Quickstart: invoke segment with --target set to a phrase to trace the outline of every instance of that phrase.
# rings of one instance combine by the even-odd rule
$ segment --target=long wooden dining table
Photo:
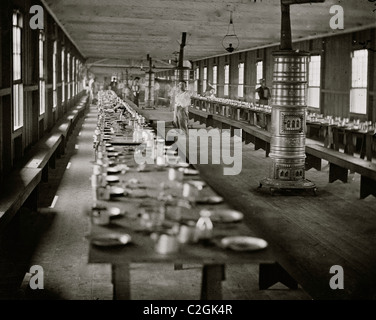
[[[215,191],[200,178],[200,174],[182,159],[179,163],[159,165],[155,163],[141,165],[135,161],[135,151],[144,145],[131,140],[130,128],[124,119],[124,136],[117,130],[117,134],[105,133],[107,151],[105,155],[109,164],[106,181],[110,195],[101,199],[97,199],[88,211],[92,222],[88,238],[90,242],[88,258],[88,263],[100,263],[111,264],[114,299],[131,299],[130,263],[171,263],[172,269],[179,269],[184,264],[202,264],[202,276],[201,299],[205,300],[222,299],[221,283],[224,279],[225,264],[271,264],[276,262],[271,247],[266,245],[255,248],[224,245],[223,239],[235,239],[231,237],[247,237],[246,239],[258,239],[256,230],[250,230],[242,220],[242,214],[231,209]],[[169,234],[174,244],[179,237],[179,231],[183,225],[194,228],[203,209],[210,210],[213,227],[211,239],[191,241],[186,243],[177,242],[178,248],[169,252],[162,252],[159,241],[164,234]],[[145,213],[151,211],[163,220],[156,225],[148,226]],[[93,211],[109,215],[109,222],[102,225],[93,220]],[[125,243],[107,245],[99,240],[113,237],[118,238],[123,235],[127,237]],[[195,197],[189,201],[181,194],[183,185],[188,185],[195,190]],[[260,289],[272,284],[266,275],[265,284],[259,279]],[[171,180],[171,173],[177,175],[181,179]],[[179,159],[172,153],[168,153],[174,160]],[[168,145],[163,149],[168,151]],[[220,215],[224,212],[225,216]]]

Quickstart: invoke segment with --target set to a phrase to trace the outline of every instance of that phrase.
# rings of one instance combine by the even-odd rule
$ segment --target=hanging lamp
[[[232,11],[230,11],[230,22],[229,22],[227,34],[225,35],[222,41],[222,45],[226,51],[230,52],[230,53],[237,49],[239,46],[239,40],[235,32],[235,28],[233,22],[232,15]]]

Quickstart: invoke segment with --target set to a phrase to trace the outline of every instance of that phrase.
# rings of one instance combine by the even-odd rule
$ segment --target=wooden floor
[[[279,262],[314,299],[376,299],[376,197],[370,196],[362,200],[359,199],[359,186],[360,176],[355,173],[349,173],[349,182],[345,184],[339,181],[328,183],[328,164],[323,162],[322,172],[312,169],[306,171],[306,178],[315,183],[318,189],[317,197],[308,192],[287,193],[271,195],[268,189],[264,188],[259,189],[259,182],[268,175],[272,159],[266,158],[263,150],[255,151],[252,144],[247,145],[243,145],[241,175],[223,176],[223,165],[197,165],[201,175],[232,207],[245,213],[245,221],[258,235],[268,241],[275,252]],[[331,290],[329,283],[332,276],[329,269],[335,265],[342,266],[344,273],[344,289]],[[143,111],[146,116],[171,121],[171,115],[163,110]],[[199,123],[194,123],[192,127],[200,127]]]

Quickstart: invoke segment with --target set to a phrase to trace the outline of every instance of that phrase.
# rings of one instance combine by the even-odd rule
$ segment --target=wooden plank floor
[[[375,252],[376,238],[376,198],[372,196],[359,200],[360,176],[355,173],[349,173],[349,182],[345,184],[339,181],[328,183],[328,164],[324,161],[322,172],[311,169],[306,172],[306,178],[314,182],[319,189],[316,197],[307,192],[270,195],[269,190],[265,188],[258,189],[260,180],[267,177],[271,162],[271,158],[266,158],[263,150],[255,151],[252,144],[242,145],[242,170],[239,175],[223,176],[223,165],[197,165],[201,175],[209,184],[235,208],[243,212],[248,226],[269,242],[277,253],[278,260],[314,299],[376,299],[376,256]],[[344,273],[344,289],[331,290],[329,283],[332,276],[329,269],[334,265],[342,266]],[[154,109],[152,116],[162,119],[167,116],[166,122],[171,118],[169,114],[157,113]],[[193,127],[203,127],[196,122]]]

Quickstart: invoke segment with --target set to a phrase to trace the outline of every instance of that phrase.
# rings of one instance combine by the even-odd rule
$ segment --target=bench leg
[[[315,156],[308,154],[306,154],[305,167],[305,169],[306,171],[312,168],[314,168],[318,171],[321,171],[321,159]]]
[[[260,139],[256,137],[254,142],[255,146],[255,150],[262,149],[266,151],[266,156],[267,158],[270,152],[270,144],[265,141]]]
[[[42,170],[42,181],[44,182],[48,182],[48,165],[47,166],[46,164]]]
[[[174,264],[174,270],[183,270],[183,264]]]
[[[348,179],[348,169],[344,168],[341,167],[334,164],[330,163],[329,174],[329,183],[331,183],[337,180],[338,179],[345,183],[347,183]]]
[[[211,116],[207,116],[209,117],[206,119],[206,126],[209,127],[213,127],[213,120]]]
[[[123,265],[112,265],[112,272],[113,294],[113,299],[116,300],[130,300],[131,296],[130,277],[130,273],[129,266],[130,265],[127,264]]]
[[[245,133],[245,144],[253,143],[253,144],[255,143],[255,139],[254,138],[251,134],[247,133]]]
[[[265,143],[265,147],[266,155],[264,156],[268,157],[270,152],[270,143],[266,142]]]
[[[298,283],[280,266],[277,262],[275,263],[261,263],[259,266],[259,289],[264,290],[279,282],[285,285],[291,289],[298,289]]]
[[[222,300],[222,286],[221,282],[224,277],[224,265],[203,265],[202,277],[201,300]]]
[[[369,195],[372,195],[376,197],[376,181],[371,179],[367,177],[362,175],[361,177],[360,188],[360,199],[364,199],[365,198]]]
[[[55,153],[53,154],[52,155],[49,161],[49,167],[53,169],[57,168],[56,167],[56,157]]]
[[[37,211],[38,207],[39,188],[39,187],[39,184],[32,192],[22,206],[29,209],[32,211]]]

